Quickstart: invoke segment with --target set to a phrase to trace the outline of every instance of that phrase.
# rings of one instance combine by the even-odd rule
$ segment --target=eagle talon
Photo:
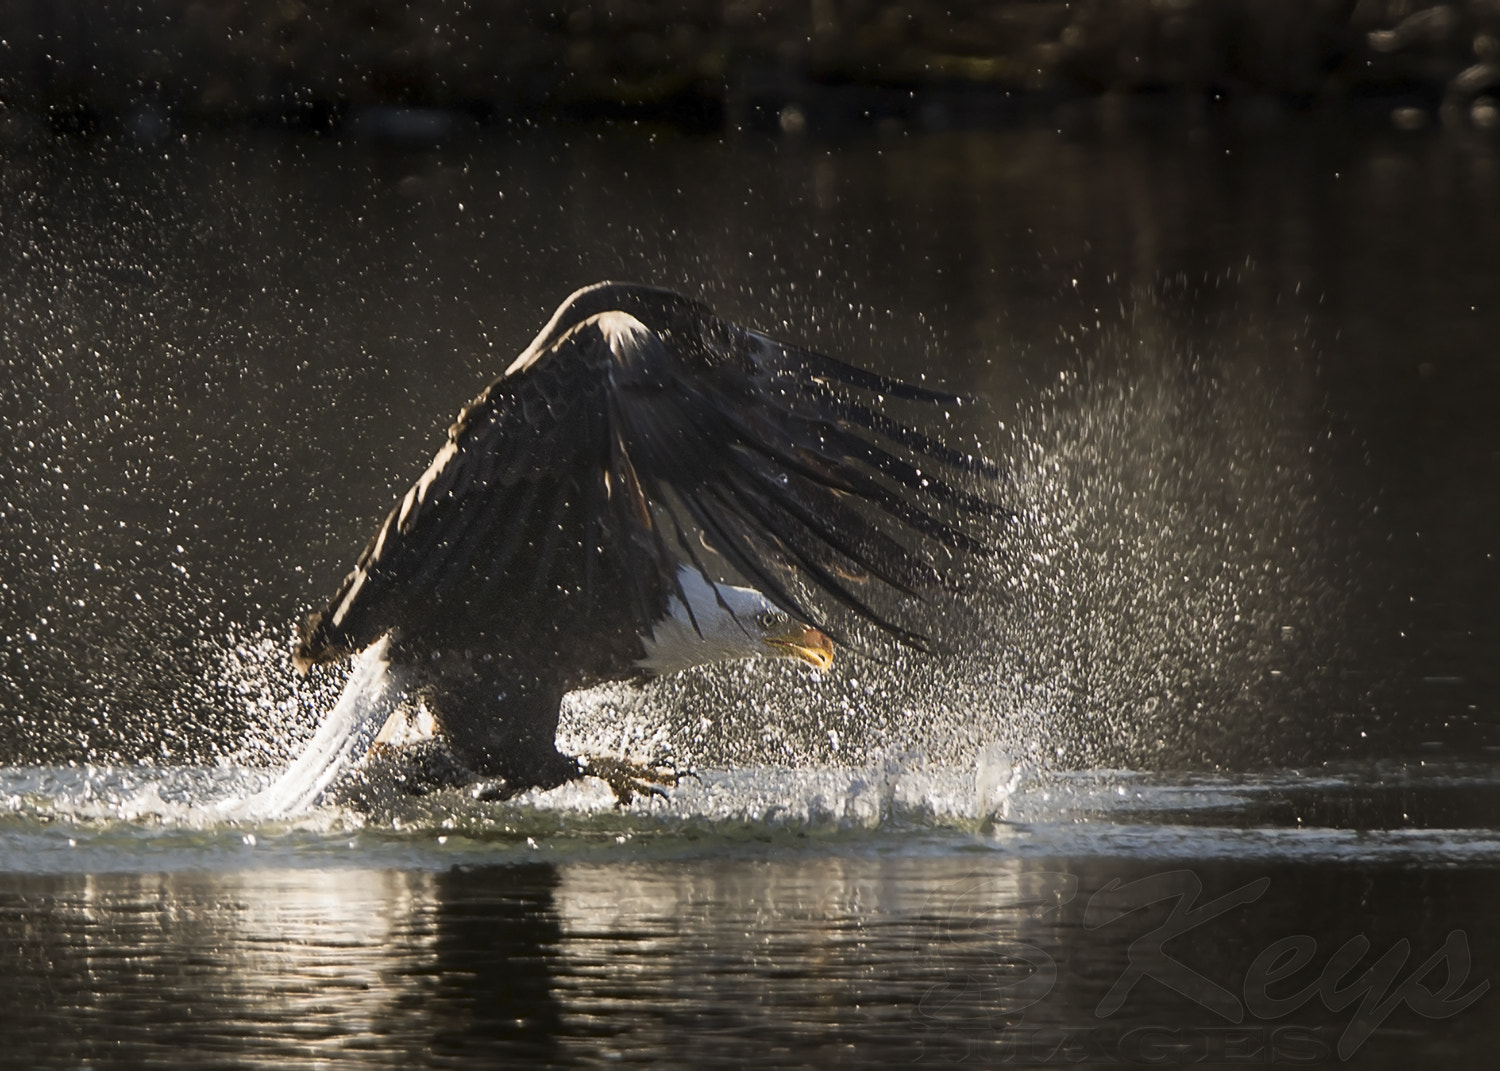
[[[616,798],[617,806],[622,808],[632,802],[637,795],[667,799],[671,798],[663,787],[676,787],[684,776],[697,776],[692,773],[634,763],[622,759],[597,756],[585,756],[578,759],[582,775],[598,778],[609,786]]]

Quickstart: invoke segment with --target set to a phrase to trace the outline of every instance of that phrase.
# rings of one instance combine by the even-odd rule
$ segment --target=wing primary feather
[[[817,452],[832,467],[819,469],[808,464],[804,459],[754,437],[740,423],[737,441],[747,449],[818,485],[876,503],[878,508],[917,531],[951,548],[967,553],[986,554],[994,552],[994,548],[959,529],[945,523],[889,494],[886,488],[864,471],[842,463],[823,446]],[[959,491],[961,497],[956,504],[974,513],[1001,519],[1009,513],[1002,506]],[[869,444],[854,437],[839,435],[852,439],[862,447]],[[930,482],[943,484],[934,478]]]
[[[956,487],[934,473],[920,469],[908,461],[876,444],[843,432],[838,437],[842,451],[847,457],[857,459],[876,471],[911,490],[957,507],[972,514],[983,516],[993,515],[1004,508],[982,497]],[[825,456],[831,463],[839,463],[839,458]]]
[[[992,479],[1000,479],[1001,471],[994,463],[980,456],[959,452],[915,429],[849,399],[843,398],[832,392],[821,392],[825,395],[824,402],[833,420],[856,424],[926,456],[971,474]]]
[[[763,474],[747,472],[763,493],[760,500],[772,502],[833,550],[866,572],[908,595],[919,598],[923,589],[943,586],[942,574],[923,561],[913,558],[900,544],[830,493],[824,492],[824,499],[816,509],[807,506]],[[754,490],[736,482],[738,491],[748,494]],[[904,562],[906,570],[898,574],[895,562]]]
[[[951,485],[934,474],[928,474],[877,444],[853,434],[821,412],[810,418],[788,408],[779,411],[782,426],[774,431],[780,437],[837,465],[842,457],[828,453],[830,440],[843,457],[854,457],[906,487],[952,503],[979,515],[992,514],[1003,507]],[[765,410],[767,398],[712,398],[697,390],[688,396],[696,403],[693,409],[681,409],[681,419],[692,421],[707,440],[716,433],[697,414],[709,414],[711,421],[732,426],[741,442],[787,465],[797,464],[789,451],[774,445],[767,429],[758,434],[744,415]],[[973,474],[975,465],[990,465],[984,460],[957,453],[917,432],[863,407],[853,406],[854,423],[914,450],[924,446],[933,461]],[[830,393],[829,398],[834,404],[848,404]],[[870,498],[871,488],[858,492]]]
[[[845,477],[844,484],[852,495],[877,504],[879,509],[916,531],[948,547],[965,553],[988,554],[996,552],[997,548],[957,526],[943,521],[936,515],[895,495],[887,494],[883,486],[864,472],[841,464],[835,457],[824,457],[834,469]],[[963,513],[990,521],[1002,521],[1013,515],[1006,508],[963,492],[957,492],[957,501],[946,498],[945,490],[939,489],[933,497]],[[834,490],[845,489],[832,479],[825,478],[816,480]],[[794,461],[792,468],[801,474],[818,471],[804,466],[796,466]],[[943,483],[934,477],[931,481],[934,486]]]
[[[848,644],[848,637],[833,627],[802,600],[795,597],[761,563],[762,557],[740,549],[726,528],[721,509],[733,517],[739,512],[733,504],[724,501],[717,488],[705,488],[704,501],[693,497],[686,500],[700,526],[716,534],[718,543],[733,548],[731,557],[735,565],[755,581],[772,601],[824,631],[841,644]],[[883,617],[845,589],[838,579],[814,561],[804,557],[795,546],[780,542],[780,554],[789,564],[802,566],[823,590],[907,646],[920,650],[926,650],[926,638]],[[742,540],[765,542],[768,536],[748,527],[741,527]],[[719,499],[711,504],[709,499]]]
[[[720,551],[740,573],[777,606],[823,631],[833,640],[842,645],[848,645],[848,637],[802,600],[793,595],[769,569],[762,565],[763,557],[743,551],[734,535],[723,527],[717,517],[711,515],[702,503],[689,498],[685,504],[699,526],[713,538]],[[743,530],[738,538],[748,542],[756,537]]]
[[[854,475],[846,459],[854,458],[903,486],[980,516],[996,516],[1005,512],[1004,508],[981,497],[954,487],[936,475],[924,473],[908,462],[877,445],[833,425],[821,422],[798,440],[796,448],[815,454],[830,464],[830,469],[814,470],[791,451],[783,449],[752,433],[753,429],[722,408],[716,416],[734,425],[740,442],[766,457],[830,487],[878,500],[884,488],[863,480],[858,483],[834,481],[831,474],[838,472]],[[837,452],[830,452],[828,445],[830,438],[836,443]],[[815,440],[818,446],[808,445]]]
[[[800,539],[794,535],[790,541],[782,540],[781,545],[796,565],[804,569],[816,580],[819,587],[829,593],[860,616],[888,632],[907,645],[920,650],[927,650],[927,641],[925,637],[896,623],[883,615],[857,596],[804,547],[798,545]],[[740,506],[768,531],[775,531],[777,527],[770,515],[749,498],[738,498]],[[712,488],[709,494],[731,513],[739,512],[719,488]],[[796,529],[781,528],[784,535]]]

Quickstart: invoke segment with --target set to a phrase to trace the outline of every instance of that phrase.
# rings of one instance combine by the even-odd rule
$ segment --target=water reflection
[[[971,1059],[1052,1063],[1066,1049],[1114,1062],[1136,1045],[1166,1046],[1171,1064],[1212,1057],[1323,1063],[1353,1055],[1367,1067],[1419,1051],[1471,1052],[1497,1038],[1493,1018],[1473,1013],[1500,958],[1500,931],[1487,907],[1488,877],[1475,871],[1309,867],[1276,862],[1171,864],[1098,858],[1025,860],[987,852],[937,857],[769,856],[694,862],[498,866],[433,873],[351,869],[5,878],[0,889],[0,940],[15,956],[0,982],[0,1043],[16,1065],[162,1066],[383,1064],[444,1067],[477,1059],[591,1065],[610,1057],[780,1067],[788,1061],[892,1066]],[[1338,1002],[1360,971],[1326,989],[1336,953],[1352,940],[1369,950],[1364,963],[1405,947],[1380,1002]],[[1291,938],[1310,944],[1305,961],[1263,1000],[1265,956]],[[1423,981],[1429,1002],[1408,982],[1430,958],[1438,969]]]
[[[38,1062],[192,1066],[245,1061],[265,1066],[310,1065],[366,1054],[405,1066],[443,1048],[448,1039],[476,1034],[519,1058],[543,1056],[555,1045],[557,1017],[547,958],[559,936],[550,893],[556,876],[549,868],[516,867],[485,889],[463,875],[391,870],[306,870],[37,878],[5,882],[6,943],[24,954],[0,983],[7,1011],[3,1031],[10,1058]]]
[[[400,976],[418,984],[431,957],[433,877],[421,873],[292,871],[215,874],[107,875],[7,883],[9,936],[32,961],[5,975],[8,1050],[78,1064],[106,1061],[183,1064],[189,1051],[225,1062],[247,1053],[258,1063],[325,1058],[379,1036],[400,1010],[387,979]]]

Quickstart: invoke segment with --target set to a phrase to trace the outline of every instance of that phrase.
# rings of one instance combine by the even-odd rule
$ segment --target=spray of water
[[[684,781],[678,800],[721,815],[791,814],[861,823],[889,814],[894,801],[925,798],[928,809],[978,816],[998,811],[1016,780],[1050,770],[1102,767],[1243,769],[1279,762],[1338,729],[1343,700],[1334,688],[1340,657],[1336,626],[1347,609],[1329,488],[1317,483],[1320,418],[1312,368],[1297,339],[1269,339],[1245,328],[1178,324],[1149,294],[1075,347],[1055,379],[995,418],[979,448],[1009,464],[1000,496],[1014,508],[998,559],[977,564],[974,591],[925,610],[936,654],[905,652],[866,636],[822,675],[784,663],[730,664],[696,670],[641,689],[615,685],[568,698],[559,745],[571,753],[628,756],[703,772],[706,794]],[[286,667],[286,628],[222,624],[177,660],[200,671],[182,692],[191,712],[158,719],[163,761],[256,770],[284,765],[299,753],[344,684],[336,673],[298,682]],[[611,805],[601,786],[562,789],[554,798],[584,808]]]
[[[1002,494],[1016,514],[1000,533],[1004,552],[979,570],[972,593],[926,611],[937,654],[917,654],[871,641],[821,675],[779,662],[710,666],[639,689],[612,685],[568,698],[559,745],[574,754],[621,756],[699,770],[796,769],[844,779],[843,803],[820,805],[826,813],[864,814],[871,777],[888,786],[927,770],[964,771],[968,812],[994,811],[1017,778],[1042,771],[1107,766],[1233,770],[1273,764],[1336,724],[1326,691],[1339,657],[1335,626],[1346,607],[1324,499],[1309,459],[1320,446],[1299,341],[1266,339],[1250,331],[1200,333],[1164,323],[1163,309],[1149,295],[1105,330],[995,436],[1010,464]],[[265,638],[236,646],[221,664],[245,702],[274,707],[276,732],[241,747],[241,759],[275,759],[293,752],[327,693],[288,695],[283,680],[255,679],[272,650]]]

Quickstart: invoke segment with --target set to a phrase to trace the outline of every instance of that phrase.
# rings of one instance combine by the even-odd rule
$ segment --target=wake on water
[[[978,665],[958,662],[950,680],[917,679],[906,667],[859,667],[833,682],[783,666],[740,666],[693,673],[645,690],[605,688],[568,697],[558,743],[575,754],[617,750],[639,760],[673,736],[686,740],[688,776],[664,795],[619,808],[607,785],[590,778],[502,802],[482,801],[457,788],[418,798],[391,792],[352,810],[330,791],[357,769],[388,717],[411,698],[378,643],[355,661],[341,695],[304,745],[291,719],[267,727],[282,736],[244,754],[296,754],[285,768],[229,759],[198,766],[37,766],[0,768],[0,870],[75,871],[360,865],[443,867],[464,863],[647,854],[718,853],[779,847],[910,852],[996,850],[1025,857],[1124,855],[1162,859],[1267,857],[1428,863],[1500,861],[1500,827],[1485,817],[1500,812],[1500,774],[1491,764],[1432,760],[1234,773],[1067,769],[1049,760],[1063,729],[1048,733],[1040,710],[1006,719],[1010,734],[1001,737],[992,711],[1011,700]],[[706,723],[713,713],[737,739],[736,716],[764,725],[757,747],[742,760],[707,737],[691,751],[693,723]],[[846,729],[895,710],[901,719],[864,739],[836,743],[835,710],[809,711],[810,695],[842,707]],[[323,706],[321,685],[304,697],[311,710]]]
[[[443,869],[456,865],[715,856],[773,851],[937,853],[997,851],[1018,858],[1263,859],[1438,865],[1493,865],[1500,861],[1500,828],[1484,819],[1500,810],[1500,779],[1489,765],[1457,763],[1227,776],[1150,774],[1116,770],[1044,772],[1013,767],[1004,754],[990,753],[968,768],[934,764],[915,756],[894,756],[864,766],[703,768],[667,794],[618,809],[607,786],[588,780],[498,803],[478,801],[457,790],[422,798],[392,797],[387,808],[362,813],[335,806],[316,806],[293,819],[250,817],[247,802],[271,798],[278,782],[274,771],[242,767],[19,767],[0,770],[0,871],[46,873],[356,867]]]

